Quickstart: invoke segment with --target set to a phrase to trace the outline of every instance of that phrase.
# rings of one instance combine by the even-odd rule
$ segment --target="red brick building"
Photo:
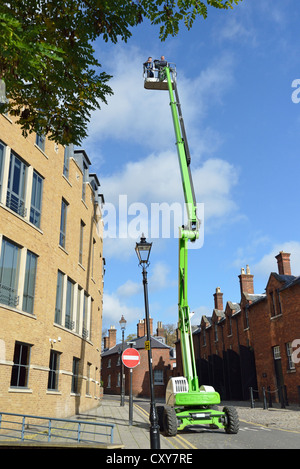
[[[150,325],[151,345],[155,397],[164,397],[167,383],[173,372],[173,368],[176,362],[174,349],[165,344],[164,330],[160,321],[157,325],[157,334],[153,337],[153,319],[150,317]],[[116,343],[116,330],[114,326],[111,326],[108,337],[104,337],[104,350],[102,353],[102,361],[101,378],[103,383],[104,393],[120,395],[121,391],[121,383],[122,363],[121,359],[122,349],[122,343]],[[150,397],[150,389],[148,359],[148,352],[145,348],[146,332],[146,325],[144,320],[140,320],[137,326],[137,338],[131,341],[132,346],[140,352],[140,364],[132,370],[132,392],[133,396],[141,396]],[[124,367],[125,381],[125,394],[129,396],[130,390],[130,372],[128,368]],[[124,349],[130,346],[125,343]]]
[[[291,275],[290,258],[290,253],[280,252],[276,257],[278,265],[278,273],[272,272],[269,277],[264,294],[254,294],[253,276],[247,265],[246,272],[242,269],[239,279],[241,295],[239,303],[227,302],[224,309],[223,302],[223,294],[218,286],[214,295],[214,307],[211,317],[203,316],[200,324],[193,333],[194,345],[198,376],[201,384],[211,384],[221,395],[222,399],[249,399],[249,388],[259,392],[259,397],[262,398],[262,388],[269,392],[273,400],[278,399],[281,393],[288,402],[299,402],[300,382],[299,348],[300,340],[300,276]],[[177,342],[177,375],[182,374],[180,344]]]

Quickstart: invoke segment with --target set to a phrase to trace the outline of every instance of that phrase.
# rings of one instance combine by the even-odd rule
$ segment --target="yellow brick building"
[[[96,175],[89,173],[90,162],[84,150],[74,150],[71,146],[66,148],[35,134],[24,138],[19,128],[9,116],[0,115],[0,411],[58,417],[67,417],[98,405],[100,396],[100,366],[103,284],[103,225],[101,217],[102,196],[98,194],[100,184]]]

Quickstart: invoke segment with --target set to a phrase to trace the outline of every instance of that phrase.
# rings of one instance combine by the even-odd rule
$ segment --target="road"
[[[300,433],[292,431],[273,428],[268,428],[262,425],[252,423],[240,420],[240,429],[237,435],[227,435],[224,430],[212,430],[202,426],[193,427],[180,432],[174,437],[168,437],[169,441],[173,445],[175,449],[300,449]],[[143,414],[148,420],[149,412],[149,402],[139,400],[134,403],[135,409]]]

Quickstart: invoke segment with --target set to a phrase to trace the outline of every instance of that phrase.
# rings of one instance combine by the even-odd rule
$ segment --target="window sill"
[[[275,320],[282,317],[282,313],[274,316],[271,316],[270,318],[271,322],[273,320]]]
[[[46,159],[49,159],[45,152],[35,143],[34,144],[35,148],[37,148],[43,155]]]
[[[59,249],[61,249],[65,254],[69,255],[68,251],[62,246],[60,244],[58,245]]]
[[[47,389],[46,394],[51,395],[62,395],[62,392],[61,392],[57,390],[48,390]]]
[[[1,115],[11,124],[13,124],[13,122],[7,115],[2,113]]]
[[[72,185],[68,178],[68,177],[63,174],[62,175],[63,179],[70,185],[71,188],[72,186]]]
[[[20,314],[32,319],[38,319],[36,318],[38,317],[33,314],[25,312],[9,306],[5,304],[1,304],[0,302],[0,308],[9,310],[10,311]]]
[[[23,393],[31,393],[33,392],[32,389],[26,388],[17,387],[13,388],[15,387],[10,387],[8,391],[8,392]]]
[[[43,231],[35,225],[32,223],[27,219],[21,216],[2,203],[0,203],[0,207],[1,207],[7,211],[11,214],[14,215],[19,219],[24,222],[28,225],[30,226],[40,233],[43,234]]]

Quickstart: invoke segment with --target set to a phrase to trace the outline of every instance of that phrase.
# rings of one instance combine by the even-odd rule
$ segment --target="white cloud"
[[[109,234],[110,238],[105,238],[105,255],[116,256],[122,251],[127,258],[134,253],[135,242],[143,231],[148,238],[166,238],[178,235],[178,227],[184,222],[185,212],[183,190],[180,173],[177,154],[167,151],[160,154],[152,154],[142,160],[127,163],[118,173],[102,178],[101,183],[105,196],[106,204],[104,214],[105,232]],[[209,231],[209,221],[220,224],[234,217],[238,212],[238,207],[231,192],[238,182],[238,172],[235,167],[224,160],[216,158],[212,158],[193,167],[192,173],[197,202],[204,205],[204,224]],[[124,237],[120,239],[120,233]],[[163,211],[166,206],[166,212]]]
[[[106,201],[118,206],[120,194],[126,194],[128,204],[139,202],[147,203],[156,202],[160,203],[165,202],[170,204],[176,202],[183,203],[183,192],[177,154],[168,151],[158,154],[152,154],[140,161],[127,163],[119,173],[101,179]],[[236,208],[235,203],[231,198],[231,191],[238,181],[238,171],[234,166],[222,159],[214,158],[192,168],[192,175],[198,203],[205,203],[206,217],[221,216]]]
[[[254,265],[252,269],[254,274],[262,276],[267,277],[269,276],[270,272],[278,272],[277,261],[274,257],[281,251],[283,251],[291,254],[290,258],[291,264],[291,269],[292,275],[300,275],[300,242],[296,241],[291,241],[278,244],[274,245],[272,249],[268,254],[264,255],[258,263]]]
[[[115,294],[104,293],[103,298],[103,312],[104,310],[103,322],[105,322],[107,326],[119,324],[118,323],[123,314],[127,322],[137,321],[144,313],[142,309],[138,307],[128,306],[118,298],[119,297]]]
[[[130,280],[127,280],[126,282],[119,287],[118,287],[117,291],[117,295],[123,298],[130,297],[141,293],[142,289],[142,287],[141,283],[137,283]]]
[[[139,48],[128,46],[118,47],[109,63],[113,77],[109,83],[115,94],[108,98],[108,105],[101,106],[101,110],[93,111],[89,128],[89,137],[85,143],[85,147],[90,148],[97,141],[101,154],[101,140],[110,139],[139,144],[159,151],[168,149],[175,144],[173,125],[169,104],[170,100],[168,91],[144,90],[142,67],[143,60]],[[222,97],[233,82],[233,60],[231,54],[223,54],[223,56],[212,59],[209,66],[192,79],[185,76],[185,71],[178,68],[177,79],[179,95],[190,148],[197,158],[216,149],[222,140],[217,131],[204,123],[204,118],[212,106],[222,102]]]
[[[151,292],[156,291],[177,285],[177,280],[173,280],[169,278],[170,269],[165,263],[161,262],[156,262],[151,268],[151,274],[149,278],[149,287],[148,287]],[[125,283],[118,287],[116,294],[123,299],[131,297],[138,294],[141,294],[142,290],[142,282],[139,283],[128,280]]]
[[[156,290],[155,291],[172,287],[177,284],[177,278],[176,280],[172,279],[171,280],[169,276],[170,272],[170,268],[164,263],[162,262],[158,262],[152,267],[151,272],[151,276],[149,282],[149,289],[152,291]]]

